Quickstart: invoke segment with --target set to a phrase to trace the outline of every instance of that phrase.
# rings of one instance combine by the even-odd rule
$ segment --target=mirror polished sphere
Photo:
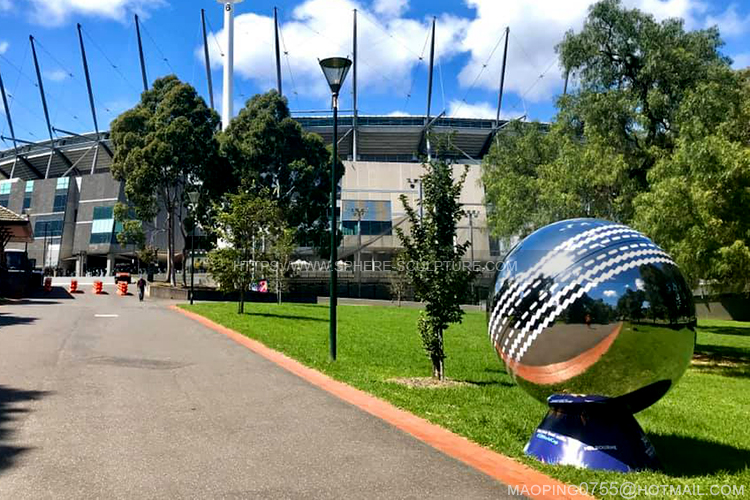
[[[531,234],[512,249],[497,274],[489,302],[489,334],[494,347],[509,373],[522,388],[541,401],[554,394],[591,395],[616,398],[634,413],[658,401],[682,376],[689,364],[695,344],[695,308],[691,291],[674,261],[646,236],[626,226],[598,219],[572,219],[551,224]]]

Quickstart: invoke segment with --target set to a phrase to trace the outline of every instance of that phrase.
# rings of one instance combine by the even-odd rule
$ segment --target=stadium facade
[[[122,184],[111,175],[112,147],[107,134],[90,133],[30,144],[0,152],[0,204],[18,213],[28,215],[34,230],[34,241],[25,245],[31,259],[44,266],[68,274],[97,273],[111,275],[116,263],[133,261],[135,249],[131,246],[125,247],[117,242],[118,225],[114,219],[113,208],[116,203],[126,201]],[[339,219],[344,236],[339,253],[343,261],[354,261],[358,254],[364,263],[389,261],[400,246],[393,228],[406,222],[400,196],[405,195],[416,205],[419,199],[419,185],[413,181],[423,173],[422,158],[425,153],[425,117],[358,116],[356,131],[351,117],[341,117],[339,124],[339,151],[346,168],[342,181]],[[473,241],[473,250],[466,257],[479,261],[496,260],[500,250],[487,233],[483,186],[480,181],[480,163],[497,129],[495,120],[439,118],[432,124],[432,132],[449,136],[456,152],[455,163],[457,173],[467,164],[468,174],[461,199],[469,215],[459,224],[458,241]],[[164,213],[145,224],[147,242],[158,247],[165,259],[167,245]],[[332,120],[327,117],[298,117],[305,130],[320,134],[329,144],[332,140]],[[179,228],[175,235],[177,252],[183,248],[184,242]],[[310,258],[309,250],[299,249],[304,258]],[[25,246],[10,244],[9,249]],[[354,159],[355,139],[357,155]]]

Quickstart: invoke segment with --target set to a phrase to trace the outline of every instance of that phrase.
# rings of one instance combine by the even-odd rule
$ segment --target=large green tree
[[[576,91],[558,100],[559,113],[549,126],[513,124],[500,131],[495,144],[483,163],[483,178],[487,191],[487,201],[496,207],[489,220],[494,233],[501,237],[522,236],[545,224],[568,217],[590,216],[631,223],[634,216],[634,198],[650,188],[648,173],[660,158],[672,153],[680,134],[680,108],[687,95],[701,83],[715,79],[720,70],[728,68],[728,60],[720,54],[721,40],[716,28],[686,32],[681,19],[669,19],[659,22],[650,15],[635,9],[624,8],[618,0],[604,0],[592,5],[581,32],[569,32],[557,48],[562,68],[571,74],[576,84]]]
[[[329,230],[331,180],[330,172],[331,154],[319,135],[305,132],[299,123],[291,117],[286,99],[274,91],[252,97],[226,130],[220,136],[221,152],[229,164],[234,186],[249,186],[259,189],[265,188],[281,209],[285,222],[295,233],[298,245],[315,247],[323,256],[328,255],[330,245]],[[343,164],[338,162],[336,182],[340,180],[344,172]]]
[[[640,195],[636,200],[636,225],[669,250],[693,286],[701,279],[718,286],[718,291],[743,291],[750,283],[750,127],[750,72],[736,72],[726,69],[688,92],[678,112],[677,122],[681,129],[673,154],[662,156],[648,174],[651,190]]]
[[[219,118],[215,112],[209,109],[193,87],[182,82],[176,76],[168,76],[156,80],[148,91],[142,93],[140,102],[133,108],[123,113],[114,120],[111,126],[111,138],[116,151],[111,172],[116,179],[124,182],[127,199],[139,220],[152,220],[162,209],[166,215],[166,232],[168,236],[167,268],[170,282],[176,284],[174,263],[175,247],[175,229],[183,230],[181,219],[185,213],[186,191],[204,183],[209,186],[213,185],[212,177],[222,177],[217,170],[221,164],[218,159],[218,144],[214,137]]]
[[[475,274],[470,267],[463,265],[462,259],[469,247],[469,241],[458,243],[456,239],[458,222],[466,215],[459,200],[466,177],[467,169],[455,180],[452,165],[441,159],[434,159],[424,165],[426,172],[420,177],[423,188],[422,218],[418,209],[413,208],[404,194],[400,198],[406,212],[410,228],[408,235],[401,226],[394,228],[404,248],[398,263],[397,272],[405,272],[414,290],[416,298],[425,303],[425,309],[419,314],[418,329],[425,349],[432,363],[433,377],[443,381],[445,353],[443,338],[445,331],[451,323],[457,323],[462,320],[463,312],[460,305],[467,297]]]

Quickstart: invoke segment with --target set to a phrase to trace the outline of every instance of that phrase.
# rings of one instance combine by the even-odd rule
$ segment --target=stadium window
[[[53,206],[53,212],[63,212],[66,210],[68,195],[69,177],[62,177],[57,179],[56,184],[56,189]]]
[[[7,208],[9,203],[10,194],[11,188],[11,182],[7,181],[0,183],[0,205]]]
[[[53,212],[64,212],[67,204],[67,194],[56,194],[54,198]]]
[[[30,209],[31,205],[34,184],[33,181],[27,181],[25,185],[25,189],[23,203],[23,210],[26,211]]]
[[[114,234],[115,224],[113,210],[113,206],[100,206],[94,208],[93,218],[90,239],[90,244],[103,244],[112,243],[114,239]]]
[[[64,222],[61,217],[57,219],[36,220],[34,228],[34,232],[35,238],[44,237],[57,237],[62,235]]]

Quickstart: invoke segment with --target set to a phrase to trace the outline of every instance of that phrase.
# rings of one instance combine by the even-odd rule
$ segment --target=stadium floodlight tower
[[[235,4],[241,3],[244,0],[217,0],[217,2],[223,5],[224,11],[224,29],[226,33],[226,56],[224,64],[224,70],[222,116],[222,130],[226,129],[230,124],[233,114],[233,72],[234,34],[234,16]]]

